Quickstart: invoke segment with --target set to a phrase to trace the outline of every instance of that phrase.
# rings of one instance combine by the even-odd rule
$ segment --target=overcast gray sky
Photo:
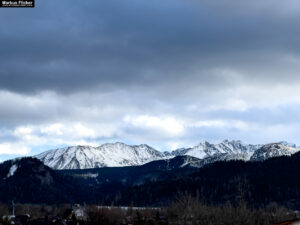
[[[70,1],[36,1],[35,9],[0,9],[0,159],[33,154],[55,147],[80,144],[98,145],[108,142],[121,141],[130,144],[146,143],[160,150],[169,150],[179,147],[195,145],[202,140],[216,142],[226,139],[239,139],[247,143],[263,143],[284,140],[300,144],[300,3],[296,0],[253,0],[249,1],[227,0],[168,0],[162,1],[130,0]]]

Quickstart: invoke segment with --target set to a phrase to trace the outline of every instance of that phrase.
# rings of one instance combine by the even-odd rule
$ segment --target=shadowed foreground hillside
[[[228,202],[236,205],[242,198],[250,205],[254,207],[264,207],[271,203],[275,202],[280,205],[283,205],[289,208],[300,209],[300,154],[298,153],[290,157],[280,157],[267,160],[263,162],[245,162],[241,161],[217,162],[183,176],[171,176],[166,179],[158,181],[150,181],[140,185],[135,185],[130,187],[121,193],[120,204],[132,201],[139,205],[159,204],[171,201],[177,193],[188,193],[194,196],[198,196],[205,202],[211,204],[224,204]]]
[[[0,201],[6,203],[13,199],[17,202],[24,203],[44,203],[48,204],[71,203],[83,203],[103,205],[109,205],[162,206],[169,206],[179,194],[187,194],[199,198],[203,202],[210,205],[223,205],[229,203],[236,205],[242,200],[252,207],[256,208],[265,207],[274,203],[293,209],[300,209],[300,152],[290,157],[279,157],[260,162],[247,162],[239,161],[217,162],[201,168],[174,166],[166,166],[164,161],[132,167],[91,169],[78,171],[74,170],[56,171],[49,168],[36,159],[26,158],[0,163]],[[173,160],[183,160],[178,157]]]

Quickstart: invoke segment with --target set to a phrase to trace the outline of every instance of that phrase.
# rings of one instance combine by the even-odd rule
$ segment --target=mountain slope
[[[106,184],[118,182],[125,186],[142,184],[148,181],[152,181],[161,180],[171,175],[179,175],[188,171],[193,171],[199,169],[201,160],[190,156],[178,156],[173,158],[153,161],[139,166],[115,167],[108,167],[88,169],[59,170],[56,170],[57,173],[62,174],[66,174],[70,175],[74,177],[83,178],[87,180],[92,185],[106,185]]]
[[[171,153],[174,155],[187,155],[202,159],[213,156],[215,155],[215,156],[224,154],[229,155],[244,155],[242,159],[250,159],[250,158],[254,151],[255,151],[261,147],[263,145],[257,145],[245,144],[240,141],[232,141],[224,140],[224,141],[218,144],[212,144],[206,141],[202,142],[198,145],[191,148],[184,148],[176,150]]]
[[[62,203],[77,201],[86,199],[80,195],[84,193],[84,189],[75,179],[70,176],[66,176],[63,174],[58,174],[50,168],[46,166],[36,158],[22,158],[3,162],[0,165],[0,202],[8,202],[12,200],[23,203]]]
[[[270,158],[282,156],[290,156],[298,152],[300,150],[294,147],[296,145],[284,145],[284,142],[279,142],[281,143],[273,143],[267,144],[263,146],[259,149],[254,152],[250,159],[252,161],[262,161]]]
[[[163,180],[148,182],[141,185],[132,186],[121,193],[122,198],[115,204],[128,204],[133,201],[136,205],[165,205],[171,202],[181,194],[186,195],[198,196],[204,202],[210,204],[225,204],[229,202],[237,204],[242,201],[253,207],[265,207],[272,203],[276,203],[296,210],[300,210],[300,152],[290,156],[284,156],[272,158],[261,162],[228,161],[216,162],[192,172],[183,176],[170,176]]]
[[[121,143],[114,143],[110,144],[105,144],[98,147],[84,146],[77,146],[62,148],[45,152],[38,155],[34,156],[42,161],[46,165],[54,169],[84,169],[89,168],[112,167],[116,167],[129,166],[140,165],[154,160],[161,159],[165,157],[164,153],[162,153],[154,149],[147,145],[136,145],[132,146]]]

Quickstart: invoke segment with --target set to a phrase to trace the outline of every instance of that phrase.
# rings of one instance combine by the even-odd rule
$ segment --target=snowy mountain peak
[[[113,167],[130,166],[139,165],[155,160],[160,159],[165,157],[164,154],[156,150],[145,144],[141,145],[134,145],[132,146],[119,142],[115,143],[110,143],[104,144],[98,147],[84,146],[75,146],[50,150],[35,156],[47,165],[55,169],[81,169],[90,168],[109,167]]]
[[[197,145],[210,145],[210,143],[209,142],[204,140],[204,141],[201,142]]]
[[[250,145],[242,143],[240,140],[235,141],[235,140],[230,141],[228,140],[224,140],[220,143],[216,144],[212,144],[206,141],[204,141],[197,145],[191,148],[182,149],[178,149],[174,151],[173,150],[173,155],[187,155],[199,158],[199,159],[203,159],[215,155],[225,154],[236,155],[249,155],[244,157],[249,158],[250,158],[254,151],[261,147],[262,145]]]
[[[297,148],[296,144],[284,141],[279,141],[281,142],[277,142],[285,146],[292,147],[293,148]]]
[[[289,156],[298,152],[300,149],[286,145],[283,145],[287,143],[288,142],[277,142],[279,143],[274,143],[266,144],[256,151],[254,153],[251,158],[252,161],[262,161],[267,159],[270,158],[282,156]],[[292,144],[291,146],[297,146]]]

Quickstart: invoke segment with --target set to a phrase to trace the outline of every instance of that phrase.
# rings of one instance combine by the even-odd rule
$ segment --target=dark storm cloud
[[[142,0],[64,1],[37,1],[35,9],[0,9],[0,154],[27,154],[31,151],[39,152],[51,146],[83,144],[100,144],[104,142],[119,141],[135,144],[144,143],[169,149],[175,146],[189,146],[202,140],[217,141],[224,139],[241,139],[247,142],[260,143],[285,139],[299,143],[300,67],[300,3],[295,0],[280,1],[276,0],[255,1],[219,0],[182,0],[150,1]]]
[[[233,82],[225,75],[209,72],[213,68],[233,68],[241,73],[240,78],[247,81],[255,77],[258,81],[269,82],[282,80],[282,67],[286,70],[288,82],[298,78],[296,72],[300,67],[296,64],[282,59],[283,55],[299,56],[299,38],[300,31],[298,23],[300,16],[292,10],[300,6],[297,4],[288,6],[288,2],[272,1],[247,3],[243,4],[226,0],[226,4],[218,1],[143,1],[121,1],[63,2],[55,0],[50,2],[39,1],[36,8],[31,10],[1,10],[0,17],[1,21],[0,40],[0,88],[17,92],[33,92],[45,90],[54,90],[62,93],[93,89],[105,91],[113,88],[143,87],[154,88],[161,85],[166,92],[174,86],[200,87],[204,89],[213,89],[223,85],[224,89]]]

